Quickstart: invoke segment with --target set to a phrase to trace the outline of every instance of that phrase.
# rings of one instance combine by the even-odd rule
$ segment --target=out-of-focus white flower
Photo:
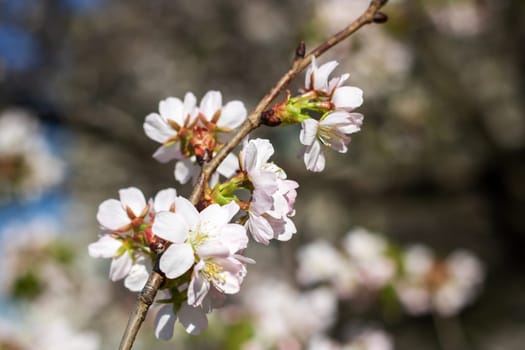
[[[357,271],[358,278],[361,284],[374,288],[381,288],[391,280],[395,273],[395,264],[393,260],[387,256],[388,244],[386,240],[379,235],[370,232],[363,228],[357,228],[348,232],[343,241],[343,245]]]
[[[452,35],[460,37],[466,37],[478,34],[483,30],[485,23],[483,11],[474,0],[464,0],[459,1],[440,3],[425,3],[423,6],[431,19],[439,30]]]
[[[280,343],[284,340],[291,342],[294,338],[297,343],[305,342],[309,338],[329,328],[335,320],[337,309],[337,297],[329,288],[320,288],[307,292],[301,293],[288,285],[281,282],[269,280],[263,280],[247,289],[243,296],[244,303],[254,316],[255,342],[262,344],[263,348],[270,348]]]
[[[344,297],[348,297],[352,295],[357,286],[357,279],[356,272],[347,258],[346,258],[328,242],[323,240],[318,240],[301,247],[297,255],[298,260],[297,279],[300,284],[305,285],[310,285],[322,282],[330,282],[335,288],[339,296]]]
[[[73,328],[67,320],[63,319],[57,319],[50,323],[42,323],[37,325],[33,336],[31,349],[48,350],[60,349],[67,345],[67,349],[76,350],[96,350],[100,349],[100,339],[98,335],[93,332],[87,331],[80,331]]]
[[[0,195],[19,195],[26,198],[32,198],[37,197],[50,188],[58,184],[63,180],[65,173],[64,163],[52,153],[36,118],[26,111],[18,109],[10,109],[0,113]]]
[[[325,157],[321,145],[329,147],[341,153],[346,153],[348,150],[347,146],[351,139],[348,135],[360,131],[363,119],[363,115],[358,113],[350,113],[341,110],[327,114],[322,120],[318,121],[314,119],[307,119],[301,123],[300,141],[305,147],[303,152],[303,156],[306,167],[309,171],[319,172],[323,171],[325,167]]]
[[[404,256],[404,276],[394,284],[401,303],[407,312],[411,314],[420,314],[432,311],[444,316],[451,316],[456,314],[474,299],[483,280],[484,273],[482,265],[478,258],[466,251],[457,251],[453,253],[443,261],[434,258],[428,249],[418,246],[408,249]]]
[[[363,332],[353,339],[350,343],[344,344],[341,348],[341,350],[393,350],[394,348],[393,340],[391,338],[387,333],[381,330],[376,329],[374,330],[367,330]]]
[[[442,315],[446,316],[450,316],[458,313],[463,307],[472,302],[478,291],[484,277],[484,273],[482,265],[478,258],[471,253],[463,250],[454,252],[446,259],[445,263],[450,277],[440,286],[436,290],[433,300],[436,311]]]
[[[249,217],[246,225],[256,242],[267,244],[273,239],[284,241],[289,240],[296,231],[295,225],[290,217],[294,215],[294,207],[296,196],[297,182],[287,179],[284,170],[269,161],[274,152],[274,148],[267,139],[254,139],[245,143],[240,157],[241,161],[241,169],[246,172],[247,176],[253,187],[251,203],[248,211]]]
[[[2,271],[0,275],[0,294],[4,294],[10,291],[19,273],[28,270],[33,262],[33,261],[27,257],[38,256],[42,251],[46,249],[58,235],[59,231],[57,223],[48,218],[42,217],[36,217],[31,220],[24,222],[16,222],[6,225],[2,229],[0,233],[0,252]]]

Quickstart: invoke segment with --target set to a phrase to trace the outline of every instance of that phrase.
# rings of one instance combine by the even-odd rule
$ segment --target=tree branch
[[[328,39],[303,57],[297,54],[291,67],[261,100],[253,111],[248,115],[247,119],[234,136],[221,149],[210,162],[206,163],[203,168],[189,199],[194,205],[198,203],[211,176],[228,154],[252,131],[261,125],[260,115],[280,93],[288,86],[292,79],[309,65],[313,57],[318,57],[365,25],[374,22],[383,23],[387,17],[377,11],[386,4],[387,0],[372,0],[366,11],[349,25]],[[164,275],[156,268],[150,275],[145,287],[139,295],[134,309],[129,320],[118,350],[130,350],[138,332],[154,299],[159,288],[164,280]],[[162,252],[157,257],[157,266]]]

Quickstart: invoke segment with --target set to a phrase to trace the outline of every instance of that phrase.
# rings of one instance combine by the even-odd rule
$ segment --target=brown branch
[[[255,129],[260,126],[260,115],[300,72],[309,65],[313,56],[318,57],[365,25],[374,22],[384,22],[382,15],[377,15],[380,9],[388,0],[372,0],[366,11],[348,26],[328,39],[305,56],[296,55],[291,67],[262,99],[237,132],[221,149],[212,160],[204,165],[189,199],[194,205],[198,203],[211,176],[220,164],[233,149],[238,146],[245,136]],[[164,277],[158,270],[152,272],[143,290],[139,295],[135,308],[129,320],[118,350],[130,350],[142,324],[159,288],[164,281]],[[160,253],[157,258],[157,266],[161,255]]]

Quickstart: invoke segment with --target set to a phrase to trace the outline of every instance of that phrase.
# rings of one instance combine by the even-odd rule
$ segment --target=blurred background
[[[298,127],[262,128],[255,135],[272,139],[277,151],[274,160],[300,185],[294,220],[299,231],[291,241],[271,243],[270,247],[252,246],[247,255],[255,258],[240,294],[211,316],[210,329],[197,338],[184,335],[179,326],[172,342],[155,340],[150,316],[139,335],[136,348],[161,349],[444,349],[519,350],[525,342],[525,219],[525,85],[525,2],[508,0],[391,0],[383,10],[390,16],[387,24],[367,26],[317,61],[339,60],[336,74],[351,73],[349,84],[363,88],[365,101],[359,111],[366,116],[362,132],[354,134],[348,155],[328,152],[327,167],[323,173],[308,173],[297,153],[301,150]],[[180,194],[189,194],[191,187],[177,185],[173,177],[173,164],[160,164],[150,157],[158,146],[144,135],[142,124],[147,113],[158,111],[159,100],[193,91],[199,99],[209,89],[221,90],[225,101],[241,99],[250,110],[288,68],[301,38],[310,49],[357,17],[367,6],[367,0],[151,1],[79,0],[0,0],[0,335],[0,349],[115,349],[137,296],[107,278],[110,262],[88,258],[86,244],[96,241],[99,229],[95,216],[98,205],[107,198],[117,198],[119,188],[138,186],[150,198],[161,188],[176,187]],[[295,92],[303,83],[303,74],[290,87]]]

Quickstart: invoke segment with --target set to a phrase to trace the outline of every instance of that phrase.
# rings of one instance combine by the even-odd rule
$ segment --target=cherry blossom
[[[121,232],[125,232],[129,230],[134,226],[141,224],[144,218],[150,209],[143,194],[140,190],[134,187],[130,187],[119,191],[120,200],[112,199],[108,199],[100,204],[97,214],[97,220],[103,228],[112,231]]]
[[[348,135],[359,131],[361,127],[363,119],[363,115],[356,113],[349,113],[345,111],[336,111],[327,115],[319,121],[312,119],[308,119],[302,122],[302,129],[300,135],[300,141],[305,147],[303,152],[303,156],[306,167],[309,171],[319,172],[324,170],[325,166],[325,157],[321,145],[322,144],[331,148],[341,153],[346,153],[348,149],[347,146],[351,139]]]
[[[224,294],[236,294],[246,273],[244,263],[252,261],[236,254],[241,250],[246,248],[248,240],[244,226],[228,223],[239,210],[238,205],[234,202],[223,206],[212,204],[200,212],[185,198],[179,197],[175,201],[176,212],[162,212],[158,213],[152,228],[153,233],[171,243],[160,259],[160,269],[165,273],[167,277],[172,279],[184,275],[195,263],[188,291],[188,303],[194,306],[200,305],[212,286]]]
[[[283,241],[289,240],[296,231],[295,225],[290,217],[294,215],[294,207],[296,195],[297,182],[286,179],[285,171],[273,163],[268,162],[274,151],[273,147],[269,141],[264,139],[256,139],[246,142],[241,153],[241,169],[246,172],[247,176],[253,187],[251,203],[248,212],[249,219],[246,224],[248,229],[256,241],[267,245],[271,239],[277,239]]]

